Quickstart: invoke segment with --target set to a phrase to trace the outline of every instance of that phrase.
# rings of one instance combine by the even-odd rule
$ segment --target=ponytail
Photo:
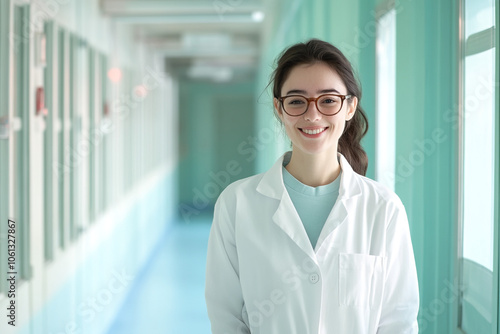
[[[352,119],[346,122],[344,132],[339,140],[338,146],[338,150],[347,160],[355,172],[364,176],[366,175],[368,164],[368,158],[366,153],[361,145],[361,140],[368,130],[368,122],[365,114],[361,107],[358,105],[357,109]]]

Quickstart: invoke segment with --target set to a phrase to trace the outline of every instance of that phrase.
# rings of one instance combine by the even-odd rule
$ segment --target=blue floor
[[[132,289],[108,334],[131,334],[144,333],[153,334],[157,333],[168,334],[199,334],[210,333],[210,326],[206,310],[204,295],[205,265],[207,244],[210,225],[210,220],[201,220],[188,223],[177,223],[170,229],[144,269],[137,278]]]

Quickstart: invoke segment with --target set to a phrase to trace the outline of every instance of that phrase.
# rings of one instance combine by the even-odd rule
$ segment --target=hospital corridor
[[[0,334],[420,334],[500,334],[500,2],[495,0],[0,0]]]

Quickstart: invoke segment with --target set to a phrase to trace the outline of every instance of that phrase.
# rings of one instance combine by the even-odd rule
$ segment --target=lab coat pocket
[[[339,253],[339,306],[362,307],[367,307],[371,308],[375,305],[379,305],[382,299],[383,292],[384,272],[384,267],[385,258],[381,256],[377,256],[364,254],[355,254]]]

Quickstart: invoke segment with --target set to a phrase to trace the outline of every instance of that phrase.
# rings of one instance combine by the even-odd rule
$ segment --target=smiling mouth
[[[307,134],[312,135],[318,134],[326,130],[327,128],[326,126],[325,128],[313,129],[305,129],[299,128],[299,130]]]

